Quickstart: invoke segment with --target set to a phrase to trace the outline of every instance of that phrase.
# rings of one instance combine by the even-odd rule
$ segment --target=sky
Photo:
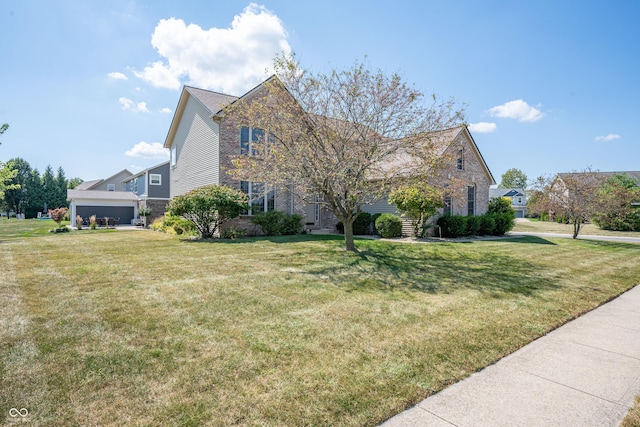
[[[231,0],[121,0],[99,1],[73,0],[0,0],[0,124],[9,123],[9,128],[0,138],[0,162],[19,156],[42,173],[47,166],[63,168],[67,177],[90,180],[109,177],[125,168],[134,173],[168,160],[168,151],[162,148],[184,84],[240,96],[268,77],[273,57],[280,52],[294,53],[303,68],[319,73],[347,69],[360,60],[389,74],[396,73],[425,94],[450,99],[465,107],[465,120],[497,183],[508,168],[521,169],[530,179],[589,168],[602,171],[640,170],[640,139],[635,128],[640,120],[640,3],[635,0],[503,0],[397,0],[393,2],[348,0],[267,0],[254,2]]]

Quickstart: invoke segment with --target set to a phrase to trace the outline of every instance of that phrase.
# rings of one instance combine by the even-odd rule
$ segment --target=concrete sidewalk
[[[616,299],[557,329],[488,367],[426,399],[414,407],[401,413],[381,425],[386,427],[409,426],[459,426],[618,426],[640,392],[640,286],[637,286]]]

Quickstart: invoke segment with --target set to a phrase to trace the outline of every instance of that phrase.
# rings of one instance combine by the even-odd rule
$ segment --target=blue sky
[[[633,126],[640,122],[640,3],[634,0],[610,1],[510,1],[398,0],[394,2],[333,0],[314,1],[268,0],[254,3],[232,0],[184,1],[118,0],[108,1],[0,0],[0,123],[9,122],[10,128],[0,139],[0,161],[20,156],[42,172],[46,166],[63,167],[68,178],[79,177],[85,180],[105,178],[125,168],[135,172],[165,161],[168,155],[162,148],[183,83],[239,96],[262,80],[275,52],[294,51],[302,66],[318,72],[347,68],[364,57],[371,66],[390,73],[397,72],[427,95],[433,93],[466,104],[466,121],[497,182],[508,168],[521,168],[529,178],[590,167],[603,171],[640,170],[640,141]]]

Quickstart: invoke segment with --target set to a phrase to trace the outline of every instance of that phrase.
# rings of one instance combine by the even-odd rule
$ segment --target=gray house
[[[127,223],[131,223],[133,219],[137,217],[137,208],[138,210],[137,197],[133,193],[124,191],[123,180],[132,175],[130,171],[125,169],[108,178],[84,182],[75,188],[67,190],[67,200],[69,203],[71,225],[76,227],[76,217],[79,216],[85,220],[94,214],[98,218],[102,218],[107,217],[117,219],[120,224]]]
[[[147,224],[151,223],[154,219],[163,215],[170,198],[170,162],[168,161],[144,170],[128,177],[123,180],[122,184],[124,191],[135,193],[139,202],[139,207],[149,207],[152,211],[151,215],[147,218]]]
[[[497,198],[510,198],[512,208],[515,210],[516,218],[524,218],[527,213],[527,197],[524,189],[520,188],[494,188],[489,190],[489,196],[490,200]]]

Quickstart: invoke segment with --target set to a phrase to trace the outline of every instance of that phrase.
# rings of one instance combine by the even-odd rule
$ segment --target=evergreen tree
[[[44,194],[41,176],[37,169],[33,169],[26,183],[26,190],[27,194],[25,206],[25,214],[27,218],[33,218],[37,217],[37,213],[43,211],[44,201]]]
[[[42,176],[43,202],[47,204],[47,209],[54,209],[60,207],[55,204],[57,200],[57,189],[55,178],[52,167],[48,164]],[[41,209],[45,209],[42,206]]]
[[[55,198],[53,199],[54,207],[68,207],[67,202],[67,191],[68,181],[66,178],[64,170],[59,166],[55,179],[55,185],[56,189],[55,194]]]

